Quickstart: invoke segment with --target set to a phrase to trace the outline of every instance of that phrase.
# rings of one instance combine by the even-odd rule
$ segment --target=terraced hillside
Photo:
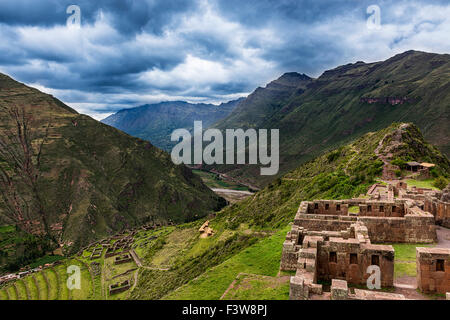
[[[85,264],[75,259],[67,259],[64,263],[44,270],[40,272],[33,273],[11,283],[0,289],[0,299],[5,300],[85,300],[94,299],[97,297],[94,293],[94,286],[88,269]],[[67,284],[68,275],[67,266],[74,265],[80,267],[81,273],[81,289],[77,289],[69,290]]]
[[[184,166],[174,166],[169,155],[147,142],[129,135],[77,112],[51,96],[17,82],[5,75],[0,75],[0,224],[15,225],[29,233],[45,235],[55,244],[64,244],[66,250],[76,251],[82,246],[92,241],[124,229],[153,221],[166,222],[170,220],[179,223],[193,220],[221,208],[225,202],[202,183],[201,179]]]

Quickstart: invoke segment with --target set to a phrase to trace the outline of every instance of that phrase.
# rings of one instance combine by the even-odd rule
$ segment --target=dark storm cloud
[[[111,20],[114,27],[122,33],[127,34],[133,34],[143,31],[155,33],[160,33],[165,26],[170,23],[178,14],[187,12],[195,9],[195,2],[188,0],[167,0],[163,1],[143,0],[79,0],[75,1],[71,0],[23,0],[5,1],[0,1],[0,23],[4,23],[10,25],[33,26],[52,26],[65,24],[68,16],[66,12],[69,5],[76,5],[80,7],[82,11],[83,23],[93,23],[100,11],[107,15],[111,16]]]
[[[40,0],[2,0],[0,6],[0,70],[23,82],[34,85],[58,97],[80,110],[96,116],[140,104],[165,100],[181,100],[219,102],[243,95],[289,71],[296,71],[316,77],[326,69],[348,62],[382,60],[409,48],[443,53],[450,51],[450,44],[444,41],[450,31],[450,4],[443,0],[335,0],[331,1],[311,0],[116,0]],[[368,30],[366,23],[368,6],[376,4],[380,7],[382,30]],[[74,4],[81,8],[81,29],[71,30],[66,27],[67,7]]]

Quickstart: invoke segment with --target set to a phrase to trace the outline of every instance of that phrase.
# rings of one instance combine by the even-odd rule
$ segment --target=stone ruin
[[[125,280],[125,281],[113,284],[109,286],[109,293],[110,295],[117,294],[123,292],[127,290],[131,287],[130,281],[129,280]]]
[[[214,232],[212,228],[209,227],[209,221],[206,221],[199,229],[200,234],[200,238],[206,238],[212,236]]]
[[[445,189],[440,192],[428,193],[424,194],[424,209],[429,212],[432,213],[436,220],[436,223],[445,227],[450,228],[450,183]]]
[[[448,208],[440,203],[446,196],[428,189],[413,188],[409,191],[404,181],[396,185],[374,185],[368,192],[369,198],[362,198],[342,200],[326,200],[304,201],[300,204],[291,229],[288,233],[284,242],[280,269],[287,271],[297,271],[290,281],[290,299],[309,299],[315,296],[323,296],[333,299],[405,299],[400,295],[356,289],[351,294],[346,284],[365,285],[368,278],[367,267],[375,265],[381,269],[381,287],[392,287],[394,276],[394,250],[391,245],[375,244],[370,243],[435,243],[437,239],[435,223],[449,216]],[[432,292],[443,293],[450,290],[450,250],[444,249],[417,248],[417,281],[422,292]],[[324,292],[320,281],[331,281],[331,292]],[[427,200],[435,205],[436,210],[428,210]],[[358,213],[349,213],[349,207],[358,207]],[[384,192],[374,192],[378,188]]]
[[[92,270],[93,275],[96,276],[100,275],[101,273],[101,267],[100,263],[96,262],[91,262],[90,265],[90,270]]]
[[[91,260],[100,258],[103,252],[103,246],[99,247],[96,247],[93,251],[90,257]]]
[[[421,248],[416,248],[416,259],[417,277],[418,287],[422,292],[429,293],[437,293],[444,294],[450,291],[450,249],[440,248]]]
[[[116,256],[114,260],[114,264],[117,265],[133,261],[133,260],[132,256],[128,253],[117,256]]]
[[[127,229],[113,236],[93,242],[86,246],[80,249],[76,255],[81,256],[85,250],[90,251],[93,247],[96,251],[98,245],[102,246],[102,250],[106,247],[106,252],[105,256],[106,258],[114,256],[123,252],[130,249],[134,241],[134,237],[139,230],[154,230],[166,225],[170,226],[175,224],[170,219],[166,224],[158,223],[147,224],[135,229]],[[102,251],[98,256],[98,252],[93,257],[92,254],[90,259],[94,259],[101,257]],[[114,240],[119,240],[112,244],[110,243]]]

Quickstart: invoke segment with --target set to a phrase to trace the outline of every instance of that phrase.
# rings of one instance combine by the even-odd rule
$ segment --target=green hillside
[[[428,141],[436,146],[449,157],[450,153],[450,73],[450,54],[435,54],[408,50],[385,61],[370,63],[359,62],[347,64],[325,72],[318,78],[297,82],[301,75],[294,77],[290,74],[285,75],[264,88],[259,88],[245,100],[241,102],[231,115],[212,126],[224,130],[228,128],[263,128],[280,130],[280,176],[306,162],[325,151],[339,147],[368,132],[379,130],[393,122],[411,122],[418,126]],[[223,173],[254,185],[265,185],[273,180],[274,176],[260,176],[259,166],[225,165],[216,165],[213,167]],[[274,91],[273,86],[284,88],[283,95],[278,94],[279,90]],[[286,86],[287,81],[292,86]]]
[[[201,179],[184,166],[174,166],[169,155],[145,141],[129,135],[77,112],[51,96],[17,82],[5,75],[0,76],[0,225],[16,225],[22,230],[48,239],[55,244],[65,244],[64,249],[72,252],[92,241],[128,228],[151,222],[165,223],[169,221],[180,223],[197,219],[222,207],[225,202],[202,183]]]
[[[205,239],[198,239],[198,228],[201,222],[176,228],[167,235],[160,245],[152,247],[151,254],[144,258],[148,264],[157,266],[159,252],[163,257],[172,256],[169,271],[141,269],[139,282],[131,297],[137,299],[219,299],[225,290],[240,273],[248,273],[268,277],[277,276],[282,246],[287,229],[295,214],[301,201],[316,199],[342,199],[357,196],[365,192],[380,176],[383,163],[374,153],[381,140],[386,141],[387,146],[392,139],[382,139],[400,133],[403,140],[391,155],[395,158],[410,157],[425,161],[427,158],[437,164],[439,174],[449,177],[450,171],[450,161],[435,148],[424,141],[420,132],[414,125],[395,124],[377,132],[369,133],[349,144],[327,153],[303,165],[281,178],[276,180],[253,196],[223,209],[209,224],[215,232],[213,237]],[[283,275],[274,278],[264,278],[260,281],[275,281],[278,285],[275,293],[269,297],[276,299],[288,296],[287,284],[283,280]],[[226,295],[230,296],[258,298],[241,288]],[[268,295],[262,284],[258,290],[263,297]],[[241,279],[244,281],[262,283],[254,279]]]

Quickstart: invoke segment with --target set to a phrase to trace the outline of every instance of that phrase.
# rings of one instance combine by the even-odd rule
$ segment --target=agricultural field
[[[110,296],[108,286],[128,280],[133,288],[137,278],[137,273],[138,267],[132,258],[129,262],[115,265],[115,256],[105,258],[106,251],[104,248],[100,257],[96,259],[91,259],[91,255],[94,248],[90,249],[84,250],[79,255],[64,259],[58,262],[52,266],[10,282],[0,287],[0,300],[85,300],[126,299],[130,293],[130,289]],[[80,281],[78,288],[72,277],[76,274],[70,269],[74,266],[79,267],[80,273]],[[47,263],[51,262],[49,257],[44,257],[40,260]],[[126,252],[118,251],[122,254]],[[58,261],[62,258],[58,256]]]
[[[222,179],[224,178],[219,177],[219,175],[214,173],[201,170],[192,170],[193,173],[199,176],[202,180],[209,188],[213,189],[217,188],[218,189],[230,189],[242,191],[249,191],[249,188],[246,186],[226,180]]]
[[[0,299],[9,300],[79,300],[94,299],[94,294],[92,280],[88,268],[82,263],[75,259],[67,259],[64,263],[45,269],[39,272],[33,273],[9,283],[0,289]],[[80,289],[69,290],[67,284],[68,277],[70,276],[67,272],[67,267],[71,265],[75,265],[79,267],[81,272],[81,284]]]

